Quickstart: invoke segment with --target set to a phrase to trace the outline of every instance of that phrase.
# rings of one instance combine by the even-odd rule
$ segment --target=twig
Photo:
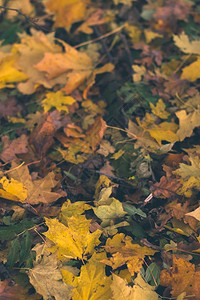
[[[125,24],[108,33],[101,36],[97,38],[93,39],[92,40],[81,43],[73,47],[76,48],[74,49],[81,47],[95,42],[108,37],[109,36],[114,34],[122,30],[126,25],[126,22]]]
[[[2,10],[8,11],[8,10],[17,12],[18,14],[23,16],[27,22],[33,25],[36,29],[40,29],[46,32],[51,32],[51,31],[40,25],[39,26],[36,22],[40,19],[34,18],[30,18],[23,13],[18,9],[13,8],[9,8],[2,6],[0,6],[0,9],[4,9]]]

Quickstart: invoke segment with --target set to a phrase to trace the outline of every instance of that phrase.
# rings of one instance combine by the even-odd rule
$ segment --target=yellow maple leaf
[[[42,101],[42,105],[44,109],[44,113],[45,112],[49,111],[52,107],[54,107],[59,111],[66,111],[67,113],[69,112],[68,107],[74,103],[75,103],[75,99],[70,96],[64,96],[64,94],[62,91],[58,91],[56,92],[50,92],[46,94],[46,98],[43,100]]]
[[[198,156],[190,155],[189,159],[191,163],[191,165],[189,165],[182,163],[179,164],[179,168],[177,170],[173,171],[173,173],[181,177],[181,179],[182,187],[176,193],[183,194],[187,197],[190,197],[192,194],[192,189],[194,188],[199,189],[200,187],[200,160]]]
[[[141,81],[143,74],[144,76],[146,72],[146,68],[143,66],[136,65],[132,65],[132,68],[134,72],[133,76],[133,80],[134,82],[138,82]]]
[[[64,27],[69,31],[71,27],[72,23],[79,22],[85,19],[85,18],[87,7],[90,2],[89,0],[69,0],[65,1],[61,0],[57,0],[56,2],[53,0],[44,0],[43,2],[48,12],[53,13],[54,13],[55,24],[53,25],[56,27]]]
[[[190,42],[189,38],[183,31],[179,36],[175,35],[173,37],[174,41],[176,46],[180,48],[183,52],[193,54],[200,54],[200,41],[192,41]]]
[[[74,286],[73,295],[72,300],[91,300],[110,299],[111,295],[110,284],[111,286],[111,277],[107,277],[105,273],[105,265],[99,261],[106,257],[105,253],[94,253],[87,263],[81,267],[80,277],[72,276],[69,272],[62,269],[61,270],[63,276],[63,280],[66,284],[70,284]]]
[[[194,128],[200,126],[200,107],[199,105],[198,109],[195,109],[191,112],[187,114],[188,113],[184,110],[183,110],[176,112],[176,115],[179,119],[179,131],[178,129],[177,134],[180,138],[180,141],[183,141],[186,137],[190,137],[192,135]]]
[[[195,81],[200,78],[200,56],[196,61],[192,63],[188,66],[184,67],[182,70],[181,79],[185,79],[193,82],[194,81]]]
[[[60,216],[59,215],[59,220],[65,225],[67,225],[67,218],[71,217],[72,216],[80,215],[86,211],[84,210],[88,210],[92,208],[90,205],[86,204],[86,202],[84,201],[78,201],[74,203],[70,203],[72,202],[68,199],[62,206]]]
[[[153,39],[158,38],[162,38],[162,35],[158,33],[153,31],[150,29],[144,29],[144,33],[147,44],[151,42]]]
[[[15,86],[10,83],[14,83],[19,82],[26,80],[28,78],[27,75],[20,71],[16,69],[16,68],[14,65],[17,59],[18,59],[18,55],[14,54],[10,55],[11,54],[5,55],[6,54],[1,52],[2,57],[0,60],[0,88],[9,87],[13,87]]]
[[[102,260],[105,264],[109,265],[114,269],[116,269],[126,264],[131,275],[132,277],[136,271],[136,273],[141,269],[144,259],[145,255],[152,255],[157,251],[150,249],[152,248],[145,247],[147,246],[141,247],[140,245],[132,243],[132,238],[128,236],[126,236],[122,233],[118,234],[117,234],[111,239],[107,239],[106,245],[105,247],[106,251],[112,254],[112,258]]]
[[[128,34],[130,37],[133,44],[139,42],[141,37],[142,32],[140,28],[138,26],[134,25],[126,24],[125,28],[128,33]]]
[[[27,199],[27,189],[23,184],[23,183],[12,178],[10,180],[8,179],[4,176],[0,181],[0,184],[2,184],[2,189],[0,189],[0,197],[10,200],[16,201],[23,202]]]
[[[170,142],[175,142],[179,140],[179,138],[177,134],[176,133],[178,126],[178,125],[174,123],[164,122],[163,122],[158,125],[153,125],[151,129],[148,129],[148,130],[150,134],[158,143],[161,147],[162,143],[160,143],[164,140]]]
[[[119,300],[123,299],[130,300],[139,300],[137,299],[147,300],[151,299],[152,300],[158,300],[158,294],[154,291],[154,287],[151,286],[144,281],[139,272],[137,276],[134,282],[134,283],[133,287],[129,286],[128,287],[127,281],[118,276],[114,274],[113,275],[113,280],[111,285],[111,289],[113,294],[112,300]]]
[[[166,108],[166,106],[162,99],[159,99],[155,107],[153,103],[150,103],[150,106],[153,114],[157,116],[162,119],[166,119],[171,115],[165,110]]]
[[[67,218],[68,227],[63,224],[56,219],[45,219],[47,225],[49,229],[45,234],[47,238],[54,242],[55,246],[52,251],[58,250],[58,258],[60,259],[77,258],[82,259],[88,254],[93,254],[95,246],[96,246],[100,243],[99,238],[102,232],[99,229],[92,233],[89,232],[90,225],[91,221],[86,219],[84,215],[78,215]]]
[[[83,84],[87,84],[84,93],[84,98],[86,98],[88,90],[94,83],[96,75],[106,72],[110,72],[115,67],[109,63],[100,68],[95,69],[95,68],[91,59],[86,53],[77,50],[66,43],[62,42],[65,49],[65,53],[55,53],[57,54],[49,53],[45,53],[44,58],[40,62],[35,65],[35,68],[42,72],[46,72],[46,78],[50,80],[55,79],[62,75],[65,75],[67,79],[67,83],[63,89],[66,94],[70,94],[74,90]],[[51,66],[51,68],[48,67]]]

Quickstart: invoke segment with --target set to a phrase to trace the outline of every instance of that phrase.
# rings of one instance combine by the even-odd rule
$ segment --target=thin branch
[[[42,26],[37,24],[37,23],[39,19],[35,18],[31,18],[27,16],[18,9],[13,8],[9,8],[2,6],[0,6],[0,9],[3,9],[5,11],[14,11],[18,13],[20,15],[24,17],[27,22],[31,24],[37,29],[44,30],[42,31],[48,32],[52,32],[46,28]]]

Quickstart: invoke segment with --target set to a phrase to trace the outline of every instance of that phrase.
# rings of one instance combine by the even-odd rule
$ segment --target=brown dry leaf
[[[67,0],[69,1],[57,0],[56,2],[53,0],[43,0],[43,2],[48,12],[52,14],[53,12],[55,21],[54,27],[64,27],[69,31],[73,23],[78,22],[84,20],[87,12],[87,7],[90,2],[89,0]]]
[[[90,87],[94,84],[96,75],[101,73],[108,72],[112,71],[114,67],[113,65],[109,63],[99,68],[95,69],[95,68],[91,59],[86,53],[79,51],[72,47],[68,44],[62,41],[62,43],[65,49],[65,53],[59,53],[53,54],[52,51],[48,53],[45,53],[44,58],[38,63],[33,66],[40,71],[46,73],[46,78],[49,80],[55,80],[63,76],[68,80],[63,90],[66,94],[70,94],[72,92],[81,85],[85,84],[86,86],[84,93],[84,98],[87,98],[87,93]],[[63,82],[59,82],[60,84]],[[51,68],[48,67],[51,66]]]
[[[7,279],[3,281],[0,281],[0,299],[5,300],[28,300],[26,299],[35,300],[40,300],[41,298],[41,296],[37,294],[32,294],[32,295],[28,293],[28,290],[18,285],[13,283],[13,281],[11,281],[8,279]]]
[[[104,135],[104,133],[107,127],[106,123],[101,116],[100,116],[96,118],[94,123],[91,127],[86,133],[86,138],[85,140],[90,144],[93,151],[95,151],[97,146],[98,145],[99,145]]]
[[[172,216],[179,220],[183,218],[185,215],[185,214],[187,215],[189,211],[188,204],[187,200],[185,203],[182,204],[177,202],[179,201],[175,200],[169,203],[170,204],[165,205],[165,211],[171,215]]]
[[[112,254],[112,258],[102,260],[104,263],[110,266],[114,269],[116,269],[126,264],[131,275],[132,276],[140,270],[142,266],[144,261],[144,257],[147,255],[153,255],[156,251],[150,248],[146,247],[147,246],[141,247],[140,245],[132,243],[132,239],[130,236],[126,236],[122,233],[118,234],[117,234],[111,239],[107,239],[106,245],[105,247],[106,251]]]
[[[18,166],[15,162],[12,162],[12,167],[8,174],[11,179],[17,181],[22,184],[25,188],[26,189],[27,197],[24,196],[25,198],[23,202],[25,201],[31,204],[47,203],[51,203],[55,201],[59,198],[63,196],[63,194],[61,193],[51,192],[51,189],[55,187],[56,186],[58,182],[54,179],[55,177],[54,173],[52,172],[48,174],[48,175],[41,179],[33,180],[32,179],[27,166],[26,165],[22,166]],[[17,194],[17,189],[16,192]]]
[[[34,268],[30,269],[28,273],[29,278],[30,282],[34,287],[37,292],[43,296],[44,300],[47,300],[53,297],[56,300],[70,300],[72,295],[72,291],[73,287],[62,282],[62,276],[60,271],[58,267],[57,255],[53,254],[48,256],[45,255],[40,263],[35,264]]]
[[[160,276],[160,284],[167,287],[171,286],[172,288],[171,294],[174,298],[175,297],[179,296],[182,292],[186,292],[187,296],[191,295],[195,295],[193,299],[197,300],[200,299],[199,297],[200,293],[200,272],[196,271],[195,270],[195,265],[181,258],[177,258],[174,254],[173,257],[173,264],[172,268],[166,270],[162,270]]]
[[[40,84],[48,88],[52,88],[56,84],[65,84],[66,80],[66,76],[59,76],[54,79],[50,80],[45,77],[45,74],[37,70],[34,66],[36,64],[44,57],[44,53],[48,52],[49,53],[61,53],[63,48],[54,43],[54,33],[46,34],[40,31],[38,31],[31,29],[32,36],[24,34],[24,33],[20,35],[21,39],[21,43],[18,44],[14,44],[12,52],[13,51],[18,53],[18,57],[16,61],[15,65],[18,69],[23,71],[28,77],[27,82],[19,83],[18,86],[19,91],[25,94],[32,94]]]
[[[19,104],[17,102],[15,97],[8,97],[5,102],[0,102],[0,117],[4,117],[4,118],[16,116],[17,114],[21,112],[22,108],[23,107]]]
[[[87,16],[85,17],[85,21],[77,28],[75,32],[77,33],[79,32],[83,32],[87,34],[91,34],[93,33],[93,29],[91,27],[95,25],[100,25],[105,23],[105,20],[103,16],[104,11],[101,9],[97,9],[95,10],[91,8],[87,13]]]
[[[44,113],[44,115],[45,119],[42,124],[38,125],[33,131],[30,136],[29,141],[30,144],[39,157],[44,157],[49,148],[53,145],[54,141],[54,137],[58,129],[63,125],[61,121],[60,120],[61,117],[59,112],[58,111],[54,111],[45,115]]]
[[[163,165],[163,169],[166,173],[166,176],[162,176],[159,182],[152,184],[150,189],[153,193],[155,197],[162,198],[169,198],[173,196],[175,196],[174,195],[180,187],[181,185],[181,181],[175,177],[172,173],[172,169],[169,167],[165,165]]]
[[[10,140],[8,136],[3,136],[1,139],[1,140],[4,144],[3,150],[0,154],[0,158],[5,162],[9,162],[16,158],[16,154],[28,153],[28,139],[26,135],[24,134],[23,133],[20,137],[14,140],[10,141]]]

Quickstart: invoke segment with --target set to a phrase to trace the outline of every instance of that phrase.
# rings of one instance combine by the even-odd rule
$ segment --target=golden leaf
[[[162,270],[160,276],[160,284],[164,286],[171,286],[172,288],[171,294],[173,297],[177,297],[179,295],[183,292],[186,292],[186,295],[195,295],[194,299],[198,299],[199,294],[200,280],[200,272],[196,271],[195,273],[195,265],[194,265],[187,261],[181,258],[177,258],[174,254],[173,257],[173,266],[167,270]]]
[[[10,85],[8,84],[26,80],[28,78],[27,75],[17,69],[14,65],[19,56],[15,54],[13,55],[7,55],[7,56],[3,53],[0,54],[4,57],[0,60],[0,88],[4,88],[8,86],[9,87]],[[13,85],[10,86],[13,87]]]
[[[58,91],[56,92],[50,92],[46,94],[46,98],[43,100],[42,101],[42,105],[44,109],[44,113],[45,112],[49,111],[52,107],[54,107],[59,111],[64,111],[67,113],[69,112],[68,107],[74,103],[75,103],[75,99],[70,96],[64,96],[63,92],[62,91]]]
[[[2,184],[2,189],[0,189],[0,197],[10,200],[16,201],[23,202],[27,199],[27,189],[23,184],[23,183],[12,178],[9,181],[5,176],[0,180],[0,184]]]
[[[180,138],[180,141],[183,141],[186,137],[190,137],[192,135],[194,128],[200,126],[200,108],[194,110],[188,114],[187,113],[185,110],[183,110],[176,112],[176,116],[178,117],[179,121],[179,131],[178,129],[177,134]]]
[[[185,79],[193,82],[194,81],[195,81],[200,78],[200,58],[197,59],[197,60],[188,66],[184,67],[182,70],[181,79]]]
[[[111,286],[111,278],[106,276],[105,272],[105,268],[104,264],[99,261],[105,258],[105,253],[94,253],[87,263],[81,267],[81,272],[79,277],[73,277],[73,280],[68,273],[63,270],[61,270],[63,277],[64,282],[69,284],[71,281],[76,288],[73,291],[73,295],[72,300],[93,300],[110,299],[111,295],[110,284]]]
[[[49,13],[54,13],[55,18],[55,22],[54,26],[57,27],[64,27],[69,31],[71,27],[72,23],[79,22],[85,19],[86,12],[87,6],[90,2],[89,0],[66,0],[68,1],[59,0],[55,2],[54,0],[44,0],[44,4],[46,8]]]
[[[90,225],[91,221],[86,219],[84,215],[77,215],[67,218],[68,227],[64,225],[56,219],[45,219],[46,223],[49,228],[49,230],[45,233],[46,237],[50,239],[55,244],[58,251],[58,258],[66,260],[70,257],[75,258],[83,259],[87,254],[94,254],[94,248],[100,243],[99,239],[101,232],[99,229],[92,233],[89,232]]]
[[[156,106],[153,105],[153,103],[150,103],[150,106],[153,114],[157,116],[162,119],[166,119],[171,115],[165,110],[166,108],[166,106],[162,99],[159,99],[157,103],[156,102]]]
[[[140,270],[142,266],[144,259],[145,255],[152,255],[157,251],[150,249],[152,248],[145,247],[147,246],[141,247],[140,245],[132,243],[132,238],[128,236],[126,236],[122,233],[118,234],[117,234],[111,239],[107,239],[106,245],[105,247],[106,251],[112,254],[112,258],[102,260],[105,264],[109,265],[114,269],[116,269],[126,264],[131,275],[132,276]]]

